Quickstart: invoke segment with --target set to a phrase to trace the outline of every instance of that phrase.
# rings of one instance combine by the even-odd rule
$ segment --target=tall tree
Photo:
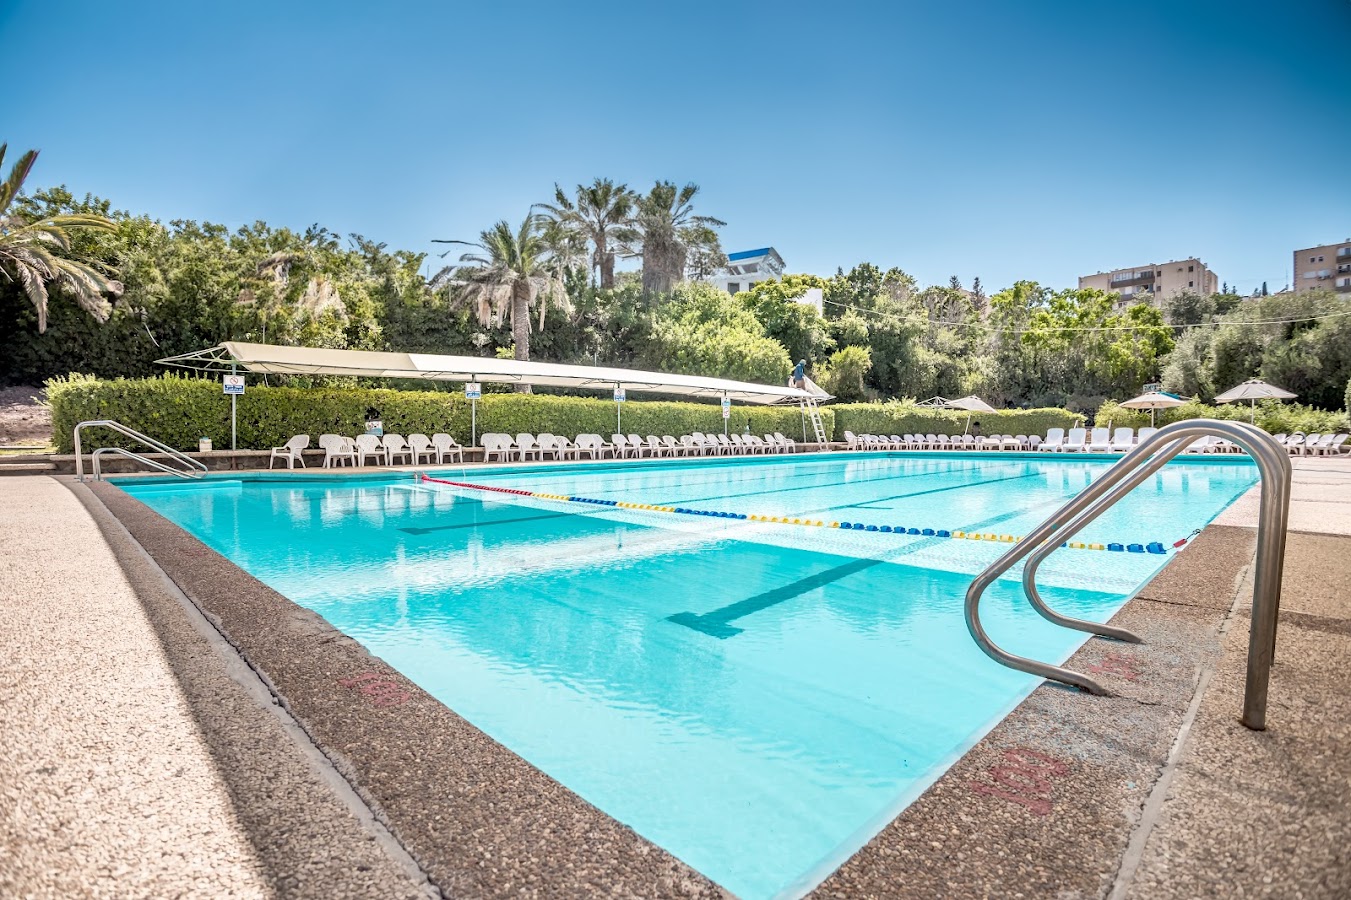
[[[69,290],[80,307],[100,322],[105,322],[112,310],[104,294],[121,295],[122,285],[87,264],[63,257],[73,249],[69,231],[83,229],[113,232],[117,226],[105,217],[88,214],[56,215],[32,219],[11,210],[38,156],[38,151],[29,150],[20,157],[0,187],[0,273],[21,286],[37,314],[39,334],[46,331],[49,296],[48,285],[55,283]],[[2,165],[8,144],[0,144],[0,167]]]
[[[614,288],[616,255],[615,248],[619,235],[628,225],[638,196],[624,184],[616,184],[610,179],[597,178],[588,186],[576,185],[576,200],[569,199],[559,186],[555,184],[555,205],[541,205],[555,221],[580,233],[592,246],[591,266],[593,273],[599,272],[599,286],[603,289]]]
[[[541,304],[541,329],[543,325],[544,308],[551,304],[567,310],[569,302],[561,280],[551,264],[543,234],[545,223],[540,216],[530,214],[515,231],[504,219],[482,233],[478,243],[442,239],[435,242],[469,245],[481,251],[462,254],[460,297],[473,306],[480,322],[496,325],[505,315],[511,322],[515,359],[529,361],[532,304]],[[530,393],[530,385],[517,385],[517,391]]]
[[[630,253],[642,257],[642,286],[645,293],[669,293],[675,284],[683,278],[691,248],[704,248],[717,240],[715,228],[725,225],[724,221],[694,213],[692,202],[699,190],[698,186],[690,183],[679,189],[672,181],[658,181],[647,195],[639,199],[632,225],[623,236]]]

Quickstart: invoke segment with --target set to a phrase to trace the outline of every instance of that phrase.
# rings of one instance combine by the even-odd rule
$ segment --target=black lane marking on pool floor
[[[903,474],[890,473],[882,476],[866,478],[852,478],[815,484],[784,488],[683,499],[671,499],[660,501],[658,505],[686,505],[695,503],[755,496],[764,496],[806,490],[818,490],[847,485],[862,484],[880,481],[892,481],[910,478],[949,474],[949,471],[936,470]]]
[[[720,639],[725,639],[740,634],[745,630],[728,624],[733,620],[755,613],[836,581],[847,576],[883,563],[882,559],[860,558],[823,571],[775,589],[728,605],[701,615],[690,612],[676,613],[667,620]]]
[[[830,509],[889,509],[893,507],[877,507],[872,505],[892,500],[919,496],[1008,481],[1041,476],[1042,472],[1035,472],[1024,474],[990,479],[908,493],[899,494],[867,501],[860,503],[836,507],[830,507]]]

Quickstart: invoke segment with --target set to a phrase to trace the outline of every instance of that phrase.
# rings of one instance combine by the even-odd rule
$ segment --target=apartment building
[[[1321,288],[1330,288],[1339,292],[1351,292],[1351,238],[1344,242],[1293,251],[1293,288],[1297,293]]]
[[[1205,296],[1219,292],[1219,278],[1198,258],[1186,259],[1097,273],[1079,278],[1079,288],[1095,288],[1119,294],[1118,308],[1141,302],[1157,304],[1162,298],[1188,291]]]

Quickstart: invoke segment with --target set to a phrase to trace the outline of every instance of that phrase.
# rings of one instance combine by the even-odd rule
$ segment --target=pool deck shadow
[[[1090,639],[1068,663],[1103,680],[1117,695],[1100,699],[1049,685],[1039,688],[900,815],[810,893],[819,897],[1177,897],[1216,896],[1351,897],[1351,676],[1343,662],[1351,653],[1351,467],[1310,466],[1296,475],[1337,485],[1308,499],[1321,505],[1291,517],[1306,529],[1290,532],[1267,732],[1251,732],[1239,724],[1255,534],[1242,502],[1203,533],[1112,620],[1142,635],[1142,646]],[[312,613],[291,603],[122,491],[98,483],[90,488],[185,594],[217,624],[446,897],[613,895],[631,897],[726,896],[720,888],[513,755]]]

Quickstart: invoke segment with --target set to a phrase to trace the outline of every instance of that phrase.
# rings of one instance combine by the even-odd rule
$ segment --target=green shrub
[[[1307,406],[1269,400],[1257,402],[1255,423],[1270,433],[1315,432],[1321,433],[1347,431],[1349,423],[1347,413],[1326,411]],[[1198,418],[1249,421],[1251,411],[1247,402],[1211,405],[1205,404],[1194,398],[1182,406],[1157,410],[1156,423],[1160,426],[1174,422]],[[1095,425],[1102,427],[1144,427],[1150,424],[1150,411],[1128,409],[1110,401],[1102,405],[1096,414]]]
[[[308,433],[315,442],[321,433],[355,435],[364,432],[367,408],[377,409],[386,431],[399,434],[448,432],[466,446],[470,440],[470,404],[460,392],[348,388],[307,388],[249,386],[237,404],[238,447],[257,450],[279,445],[294,434]],[[218,380],[170,375],[155,378],[102,380],[76,375],[47,382],[55,439],[59,452],[73,452],[72,429],[80,421],[111,418],[179,449],[195,450],[200,437],[209,437],[217,449],[230,447],[230,404]],[[477,405],[478,432],[549,432],[570,437],[587,432],[608,436],[616,430],[616,409],[613,400],[536,394],[486,393]],[[681,436],[696,431],[722,431],[723,422],[718,404],[630,400],[622,405],[622,428],[627,433]],[[733,404],[730,427],[739,433],[749,421],[752,434],[779,432],[798,439],[803,431],[798,407]],[[105,430],[93,438],[101,445],[135,447],[135,443]],[[828,434],[833,427],[833,413],[822,410]]]
[[[963,434],[968,414],[964,411],[918,407],[913,400],[877,403],[837,404],[830,407],[835,413],[834,440],[844,440],[843,432],[847,430],[857,434],[883,434],[928,433]],[[1024,410],[1004,410],[971,414],[971,421],[980,423],[982,435],[1007,434],[1044,435],[1052,427],[1072,428],[1082,417],[1063,409],[1044,408]]]

